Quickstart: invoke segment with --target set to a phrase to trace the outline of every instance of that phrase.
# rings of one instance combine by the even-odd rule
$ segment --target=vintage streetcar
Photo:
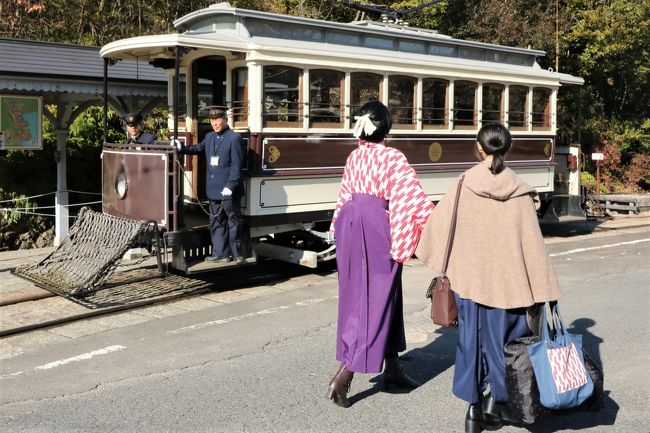
[[[490,122],[503,122],[515,137],[508,164],[539,192],[543,203],[539,218],[552,222],[582,216],[576,146],[556,147],[558,92],[563,85],[583,85],[583,79],[541,68],[536,61],[543,51],[459,40],[428,30],[390,22],[366,21],[339,23],[233,8],[227,3],[218,3],[175,20],[176,33],[129,38],[106,44],[101,50],[107,72],[115,61],[126,59],[150,63],[167,71],[170,139],[178,138],[186,147],[198,143],[210,129],[206,107],[217,104],[229,107],[229,125],[244,137],[247,159],[244,173],[246,196],[241,202],[253,258],[271,257],[313,267],[336,256],[329,227],[345,161],[358,142],[351,136],[356,114],[365,102],[378,98],[391,109],[394,124],[386,144],[400,149],[416,169],[424,189],[433,202],[439,200],[459,174],[476,163],[475,138],[479,127]],[[233,265],[204,263],[211,248],[205,200],[205,162],[201,157],[180,155],[169,141],[150,145],[106,143],[103,148],[103,213],[135,220],[155,221],[163,236],[157,249],[171,252],[171,267],[187,274]]]

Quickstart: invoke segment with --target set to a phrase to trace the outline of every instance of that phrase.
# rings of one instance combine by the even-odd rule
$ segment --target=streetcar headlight
[[[125,174],[126,173],[122,172],[117,176],[115,183],[115,190],[117,194],[120,199],[124,199],[126,195],[128,187],[127,179]]]

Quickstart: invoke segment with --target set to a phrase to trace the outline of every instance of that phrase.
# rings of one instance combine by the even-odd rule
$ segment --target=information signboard
[[[25,150],[42,148],[42,98],[33,96],[5,95],[0,95],[0,149],[20,149]]]

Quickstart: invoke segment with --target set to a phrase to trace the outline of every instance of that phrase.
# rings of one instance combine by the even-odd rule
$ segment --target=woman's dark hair
[[[503,124],[493,123],[484,126],[478,131],[477,139],[484,153],[493,156],[492,162],[490,170],[493,174],[499,174],[505,167],[505,157],[511,148],[512,140],[511,134]]]
[[[377,129],[370,135],[366,135],[362,130],[361,136],[359,138],[369,142],[378,143],[382,142],[392,127],[392,117],[390,112],[385,105],[378,101],[370,101],[363,105],[360,111],[360,115],[368,114],[374,125]]]

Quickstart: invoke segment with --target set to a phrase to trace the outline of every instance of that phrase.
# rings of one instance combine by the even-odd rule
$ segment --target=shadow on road
[[[610,426],[615,424],[616,418],[620,407],[610,396],[610,391],[604,390],[603,394],[604,412],[577,412],[565,414],[560,414],[556,416],[544,419],[532,425],[523,427],[527,430],[534,433],[552,433],[557,431],[576,430],[591,428],[599,426]],[[604,372],[602,363],[600,346],[605,340],[587,330],[596,324],[595,320],[588,318],[580,318],[573,321],[567,331],[576,334],[581,334],[583,337],[583,348],[599,369]]]
[[[602,218],[598,219],[594,218],[590,218],[585,220],[557,223],[540,223],[540,226],[543,236],[564,237],[568,237],[588,234],[595,230],[597,227],[608,220]]]
[[[559,431],[575,431],[602,426],[613,426],[615,423],[619,408],[618,404],[610,398],[610,391],[604,391],[603,396],[605,411],[598,413],[591,413],[581,412],[564,415],[559,415],[541,420],[536,423],[529,426],[521,426],[526,430],[533,433],[553,433]]]
[[[422,385],[431,380],[449,368],[453,366],[455,358],[455,350],[457,342],[457,334],[455,330],[451,330],[444,328],[440,328],[435,332],[440,335],[433,341],[427,345],[421,348],[413,349],[400,356],[401,363],[402,367],[406,374],[417,381]],[[389,391],[384,391],[382,382],[381,373],[371,378],[372,387],[349,398],[351,404],[358,402],[379,392],[398,393],[409,393],[409,390],[393,389]]]

